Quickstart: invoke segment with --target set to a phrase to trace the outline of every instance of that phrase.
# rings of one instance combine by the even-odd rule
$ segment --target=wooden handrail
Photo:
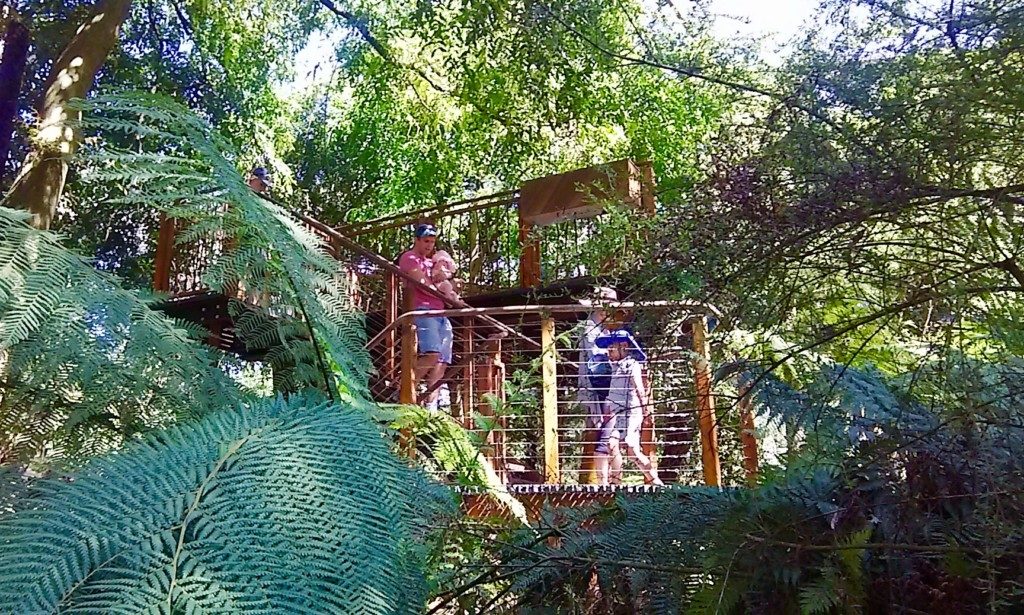
[[[342,234],[338,231],[304,214],[298,214],[299,219],[310,226],[326,234],[346,248],[357,253],[371,262],[406,282],[409,286],[419,289],[440,300],[447,306],[457,309],[473,309],[464,302],[451,300],[440,293],[435,289],[422,283],[411,275],[401,270],[398,266]],[[540,343],[524,335],[520,332],[486,315],[480,315],[481,320],[493,327],[508,334],[518,337],[529,344],[540,348]]]
[[[399,326],[403,321],[420,316],[443,316],[447,317],[472,316],[487,316],[495,314],[521,314],[555,312],[584,312],[592,310],[592,307],[579,304],[563,304],[559,305],[520,305],[479,308],[470,307],[440,310],[416,310],[403,313],[368,342],[366,348],[372,348],[381,341],[387,333]],[[705,312],[693,314],[693,319],[708,314],[721,318],[721,312],[711,304],[688,300],[679,301],[611,302],[606,306],[611,309],[659,308],[703,308]]]
[[[518,195],[518,189],[501,192],[430,207],[410,212],[405,212],[387,217],[374,220],[346,225],[337,230],[343,234],[352,237],[377,231],[385,230],[413,222],[430,214],[442,214],[446,216],[456,215],[484,209],[499,204],[506,204],[512,202]],[[460,209],[454,209],[461,205],[471,205]]]
[[[483,307],[477,308],[469,306],[459,308],[445,309],[420,310],[407,312],[399,317],[424,316],[482,316],[505,313],[581,312],[590,312],[596,307],[578,304],[530,304],[507,306]],[[716,307],[710,304],[693,300],[659,300],[634,302],[628,301],[610,301],[599,306],[606,310],[648,308],[700,308],[704,311],[694,313],[694,318],[709,314],[721,318],[723,314]]]

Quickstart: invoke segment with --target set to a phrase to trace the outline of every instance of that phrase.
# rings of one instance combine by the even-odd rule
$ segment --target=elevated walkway
[[[578,326],[589,310],[578,302],[599,280],[608,256],[604,224],[610,207],[634,208],[639,216],[653,212],[651,167],[623,161],[532,181],[517,190],[335,229],[305,215],[298,219],[322,239],[325,249],[341,263],[352,305],[365,313],[367,347],[376,368],[369,384],[373,398],[382,403],[417,403],[427,392],[415,386],[416,338],[414,320],[417,315],[443,315],[452,319],[455,335],[453,360],[440,384],[441,408],[478,436],[483,455],[516,494],[531,493],[574,505],[611,496],[615,489],[592,489],[595,432],[584,427],[584,412],[576,400]],[[679,484],[721,485],[717,424],[708,343],[708,318],[716,316],[714,308],[698,302],[614,302],[608,305],[610,327],[627,327],[641,340],[650,358],[646,369],[656,411],[642,433],[644,451],[656,459],[663,481]],[[234,332],[226,296],[204,290],[201,281],[208,259],[226,248],[175,243],[180,227],[171,219],[162,224],[154,287],[172,295],[164,308],[170,314],[205,324],[212,344],[255,360],[260,356],[245,349]],[[432,312],[412,312],[402,292],[412,287],[440,296],[402,273],[393,262],[409,246],[413,225],[428,221],[440,228],[440,244],[452,254],[467,283],[463,302],[444,301],[445,309]],[[233,296],[254,309],[268,309],[272,298],[247,295],[242,286]],[[620,237],[619,247],[644,237]],[[638,482],[639,475],[626,473],[624,480]],[[479,498],[475,495],[466,504],[472,510]],[[756,473],[756,447],[751,466]]]
[[[532,522],[537,521],[545,511],[568,508],[576,509],[610,504],[617,496],[628,499],[658,494],[674,494],[685,495],[686,491],[682,488],[675,486],[631,485],[575,485],[553,484],[523,484],[507,486],[507,492],[523,505],[527,519]],[[463,509],[467,515],[475,518],[510,521],[514,519],[515,514],[487,489],[476,487],[455,487],[456,491],[461,494]]]

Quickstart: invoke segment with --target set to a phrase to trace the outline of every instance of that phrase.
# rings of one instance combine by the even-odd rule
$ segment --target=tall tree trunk
[[[28,30],[12,7],[0,7],[0,30],[3,34],[3,50],[0,56],[0,180],[2,180],[7,161],[17,113],[18,102],[26,66],[30,39]]]
[[[74,98],[83,98],[91,88],[98,71],[117,42],[117,31],[127,17],[132,0],[100,0],[90,18],[82,26],[54,64],[45,85],[42,97],[37,106],[39,124],[32,151],[27,157],[13,185],[4,200],[6,206],[31,211],[33,226],[42,229],[49,228],[64,188],[68,167],[68,160],[78,147],[81,137],[76,125],[81,113],[68,108],[68,102]]]

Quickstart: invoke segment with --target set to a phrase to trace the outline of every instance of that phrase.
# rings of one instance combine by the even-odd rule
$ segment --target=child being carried
[[[462,286],[462,282],[454,277],[456,267],[453,259],[450,254],[443,250],[437,250],[432,257],[433,265],[431,276],[431,280],[437,289],[443,296],[451,301],[457,302],[462,300],[459,294]]]

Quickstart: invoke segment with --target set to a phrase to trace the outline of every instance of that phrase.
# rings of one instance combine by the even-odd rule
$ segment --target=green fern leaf
[[[367,413],[295,396],[287,403],[281,400],[217,413],[195,424],[164,431],[122,453],[90,462],[72,481],[44,480],[32,485],[25,505],[0,517],[0,613],[93,612],[311,613],[328,611],[356,613],[418,612],[425,602],[426,588],[414,539],[431,514],[452,511],[452,498],[423,481],[391,455]]]

